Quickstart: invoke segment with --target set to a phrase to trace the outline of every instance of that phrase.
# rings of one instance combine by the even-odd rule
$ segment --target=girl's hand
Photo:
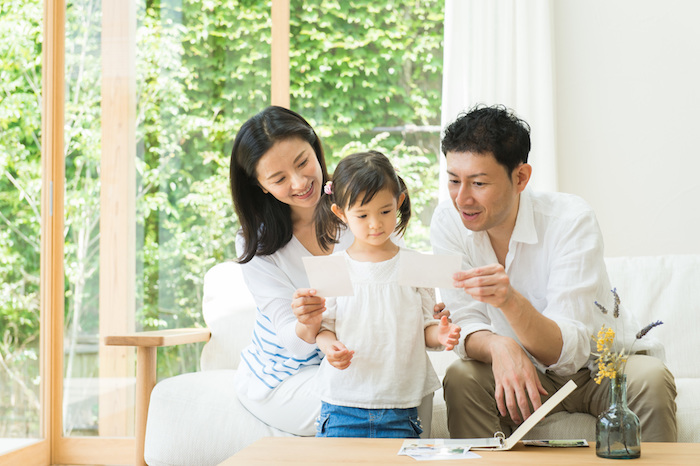
[[[325,298],[316,295],[316,289],[299,288],[294,292],[291,307],[299,323],[305,326],[320,327],[322,319],[322,313],[326,310],[325,305]]]
[[[454,324],[450,323],[447,317],[443,316],[440,321],[438,325],[438,340],[447,350],[451,350],[458,344],[460,336],[461,328]]]
[[[445,309],[445,304],[441,302],[440,303],[436,303],[434,306],[434,318],[440,320],[443,316],[447,317],[449,322],[451,322],[450,315],[451,315],[450,311]]]
[[[325,352],[326,358],[332,366],[340,370],[344,370],[349,366],[354,353],[355,352],[347,349],[342,342],[336,340],[327,347]]]

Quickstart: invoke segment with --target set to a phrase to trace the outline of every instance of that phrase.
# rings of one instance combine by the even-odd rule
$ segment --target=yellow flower
[[[627,354],[624,349],[618,352],[613,351],[613,347],[615,336],[615,331],[610,327],[603,325],[596,335],[591,337],[595,343],[597,352],[592,354],[596,357],[598,368],[595,380],[598,385],[605,378],[614,379],[618,373],[623,373],[625,364],[627,360]],[[612,291],[614,298],[614,308],[613,317],[617,318],[619,314],[620,299],[615,288]],[[640,339],[651,329],[663,323],[661,321],[657,321],[644,328],[636,335],[636,339]],[[609,313],[607,309],[596,301],[594,304],[605,314]]]
[[[594,339],[598,353],[594,355],[597,356],[598,372],[595,380],[599,385],[604,378],[615,378],[618,372],[621,372],[622,366],[626,360],[624,353],[617,353],[612,350],[615,336],[615,331],[610,327],[603,325]]]

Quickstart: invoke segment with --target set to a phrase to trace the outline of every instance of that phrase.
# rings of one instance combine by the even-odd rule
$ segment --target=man
[[[455,350],[461,359],[449,366],[443,383],[450,435],[454,438],[490,437],[497,431],[510,432],[540,406],[542,402],[572,378],[579,387],[553,411],[585,412],[596,416],[608,406],[608,379],[597,385],[591,350],[592,337],[604,323],[619,331],[617,341],[624,341],[629,349],[630,338],[622,335],[621,328],[632,334],[640,329],[627,312],[616,319],[601,313],[593,302],[597,301],[611,308],[612,294],[604,262],[602,236],[592,209],[579,197],[562,193],[535,193],[527,187],[533,169],[527,162],[530,145],[529,126],[504,107],[478,107],[460,116],[446,129],[441,148],[446,157],[450,201],[438,205],[431,223],[431,241],[435,253],[463,255],[463,270],[454,274],[455,288],[439,290],[455,324],[462,327],[462,336]],[[675,380],[660,359],[644,354],[631,355],[626,365],[629,407],[640,417],[643,441],[676,441],[675,402]],[[651,350],[647,337],[638,341],[635,350]]]

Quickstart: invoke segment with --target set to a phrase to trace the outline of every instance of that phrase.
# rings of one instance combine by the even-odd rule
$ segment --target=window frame
[[[41,417],[40,437],[37,442],[2,455],[0,459],[27,465],[66,464],[128,464],[132,462],[136,443],[134,438],[96,437],[63,437],[63,418],[64,246],[63,242],[65,171],[64,134],[66,0],[44,0],[43,24],[44,40],[42,51],[42,116],[41,273],[40,324]],[[100,256],[100,374],[123,374],[128,376],[133,373],[133,349],[103,346],[103,336],[133,330],[134,306],[133,273],[135,246],[134,235],[134,190],[135,128],[119,122],[135,120],[135,72],[123,73],[123,69],[133,70],[135,51],[136,3],[119,0],[102,0],[103,18],[102,53],[116,58],[103,61],[102,92],[102,106],[111,106],[109,112],[103,111],[101,165],[110,167],[102,170],[101,212],[109,213],[101,223]],[[272,0],[271,104],[289,107],[289,0]],[[121,395],[117,402],[127,403],[132,394]],[[134,424],[132,413],[119,421]],[[113,364],[115,360],[124,361],[118,367]]]

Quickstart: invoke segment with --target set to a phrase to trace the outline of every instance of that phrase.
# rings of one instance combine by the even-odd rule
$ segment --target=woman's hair
[[[233,205],[239,221],[245,242],[245,249],[238,259],[239,263],[246,263],[256,255],[271,255],[290,242],[293,233],[290,206],[276,199],[272,194],[264,193],[257,180],[257,165],[262,156],[266,154],[276,142],[297,138],[310,143],[320,164],[324,183],[328,178],[326,164],[321,143],[315,132],[308,122],[301,115],[282,107],[270,106],[251,118],[242,125],[235,138],[231,155],[230,172],[230,182]]]
[[[358,201],[362,206],[371,201],[377,193],[385,189],[389,189],[398,201],[401,194],[405,194],[405,198],[398,211],[399,220],[394,231],[402,234],[405,230],[411,215],[411,207],[408,192],[404,181],[397,174],[388,158],[382,153],[375,151],[368,151],[349,155],[342,159],[337,166],[332,179],[332,183],[322,196],[315,210],[316,235],[322,249],[329,250],[332,244],[337,243],[337,235],[340,230],[347,227],[331,210],[332,203],[343,209],[354,206]]]

